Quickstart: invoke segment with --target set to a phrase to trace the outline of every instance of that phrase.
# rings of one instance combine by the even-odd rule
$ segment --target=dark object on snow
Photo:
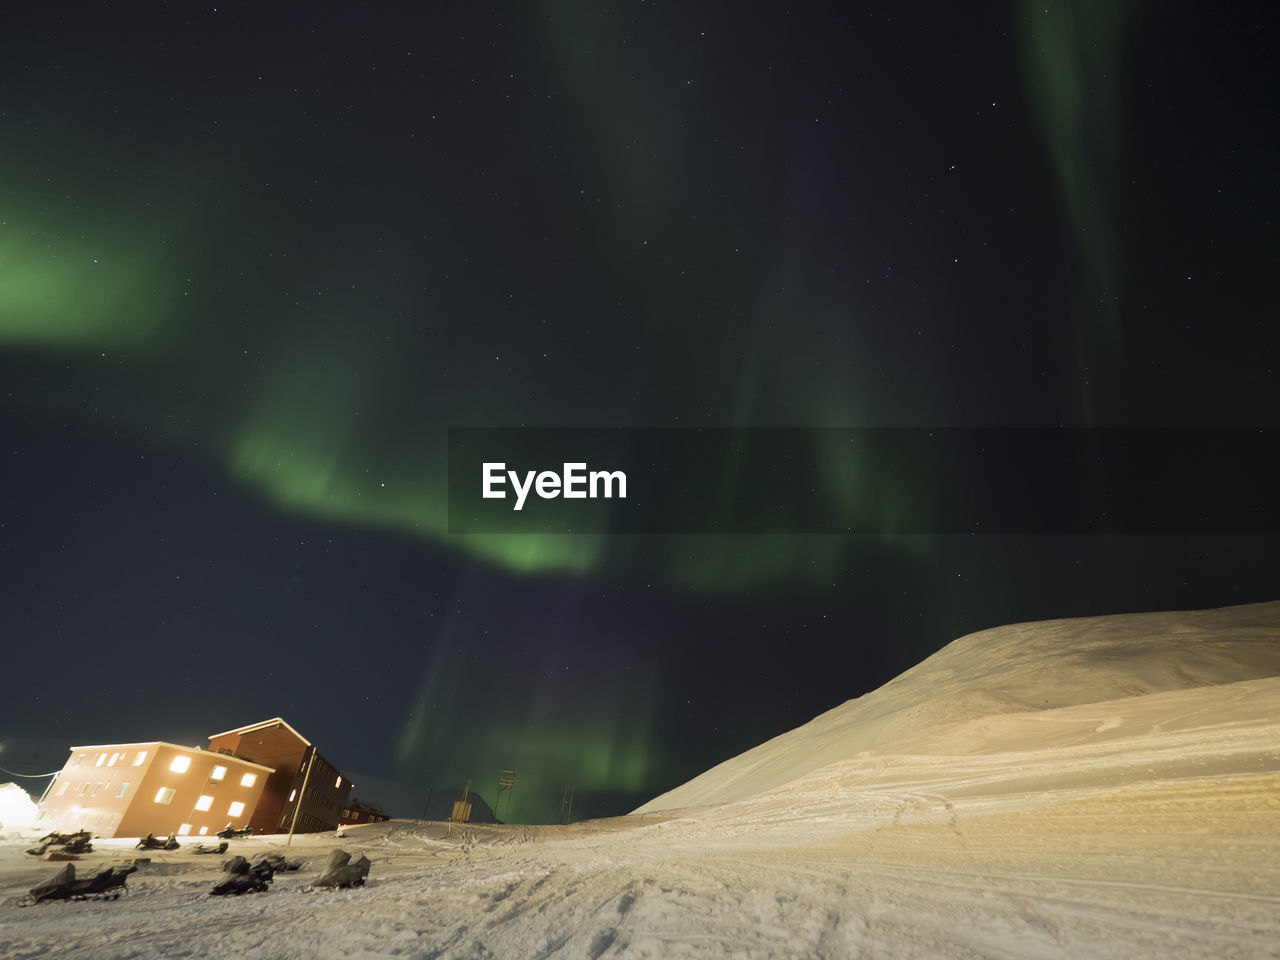
[[[275,872],[286,872],[297,871],[302,865],[302,860],[287,860],[282,854],[262,852],[253,857],[253,864],[265,863]]]
[[[370,868],[370,862],[363,853],[353,861],[350,854],[336,847],[331,853],[321,875],[314,883],[314,887],[345,888],[364,885]]]
[[[241,855],[237,855],[223,862],[222,867],[225,873],[232,875],[240,875],[248,873],[250,865],[248,860]]]
[[[198,843],[194,846],[193,851],[196,854],[220,854],[225,853],[229,846],[228,842],[224,840],[215,846]]]
[[[91,835],[89,831],[82,830],[69,834],[64,834],[54,831],[42,838],[40,842],[50,845],[72,845],[86,843],[91,839]]]
[[[73,863],[67,863],[54,876],[31,888],[27,896],[20,902],[23,906],[55,900],[70,899],[71,886],[75,879],[75,869]]]
[[[92,853],[91,834],[87,831],[79,831],[72,834],[51,833],[42,838],[36,846],[27,850],[26,853],[35,856],[43,856],[48,848],[54,846],[62,846],[68,854]]]
[[[231,895],[267,891],[272,880],[274,871],[270,865],[264,861],[257,861],[252,864],[243,857],[238,855],[223,863],[224,877],[209,891],[212,896]]]
[[[137,849],[152,849],[175,850],[180,847],[180,843],[176,840],[176,836],[172,834],[166,839],[162,840],[155,838],[152,834],[148,833],[145,837],[141,839],[136,846]]]
[[[233,828],[229,822],[224,829],[216,833],[217,837],[225,839],[232,839],[243,838],[251,836],[253,831],[251,827],[246,827],[238,829]]]
[[[76,880],[74,864],[67,863],[56,875],[32,888],[27,896],[18,905],[23,906],[58,900],[85,900],[89,899],[114,900],[126,891],[126,878],[137,869],[136,865],[114,867],[105,865],[88,878]]]
[[[74,881],[72,888],[71,899],[95,899],[114,900],[126,891],[126,881],[128,876],[137,870],[136,864],[127,866],[104,866],[91,876],[83,881]]]
[[[82,831],[67,838],[63,845],[65,853],[72,854],[88,853],[92,852],[91,835],[86,831]]]

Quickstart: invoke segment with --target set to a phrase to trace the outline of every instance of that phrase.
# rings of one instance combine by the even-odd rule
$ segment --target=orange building
[[[250,824],[256,833],[299,832],[318,832],[336,829],[353,785],[299,733],[280,717],[214,735],[210,740],[210,749],[224,755],[238,757],[273,768]]]
[[[67,763],[51,784],[40,805],[39,824],[64,833],[84,829],[102,838],[154,835],[212,835],[229,824],[235,827],[247,826],[274,768],[241,758],[224,756],[204,749],[154,741],[150,742],[73,747]]]

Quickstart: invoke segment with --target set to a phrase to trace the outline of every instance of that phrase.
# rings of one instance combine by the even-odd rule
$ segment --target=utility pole
[[[570,822],[571,816],[574,793],[574,785],[565,785],[562,789],[562,797],[560,810],[561,816],[561,824],[566,825]]]
[[[297,796],[291,821],[289,835],[285,846],[291,846],[292,840],[298,817],[299,811],[305,797],[306,790],[316,753],[315,747],[312,746],[302,785],[300,790]]]
[[[494,815],[497,819],[497,812],[504,788],[507,792],[507,799],[506,816],[500,822],[506,824],[509,820],[509,811],[512,794],[517,772],[505,769],[500,771],[498,792],[494,804]]]

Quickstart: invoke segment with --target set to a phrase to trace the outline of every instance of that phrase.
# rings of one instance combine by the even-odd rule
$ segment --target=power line
[[[53,776],[61,772],[61,770],[54,771],[50,773],[34,775],[19,774],[0,766],[0,771],[10,776],[36,779]]]

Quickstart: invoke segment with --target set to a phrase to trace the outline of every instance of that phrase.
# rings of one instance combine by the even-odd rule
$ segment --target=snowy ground
[[[1055,707],[967,716],[917,728],[891,750],[864,750],[743,799],[572,825],[454,827],[403,820],[295,839],[288,853],[308,861],[302,872],[280,875],[269,892],[224,900],[208,897],[221,858],[152,851],[121,901],[16,906],[23,893],[58,867],[23,854],[28,839],[0,840],[0,956],[7,958],[232,957],[941,957],[1280,958],[1280,677],[1261,677]],[[315,869],[336,844],[374,861],[367,887],[331,893],[308,892]],[[131,840],[98,840],[79,871],[133,856]],[[233,842],[231,853],[283,849],[278,837]],[[743,788],[740,769],[725,781]]]

